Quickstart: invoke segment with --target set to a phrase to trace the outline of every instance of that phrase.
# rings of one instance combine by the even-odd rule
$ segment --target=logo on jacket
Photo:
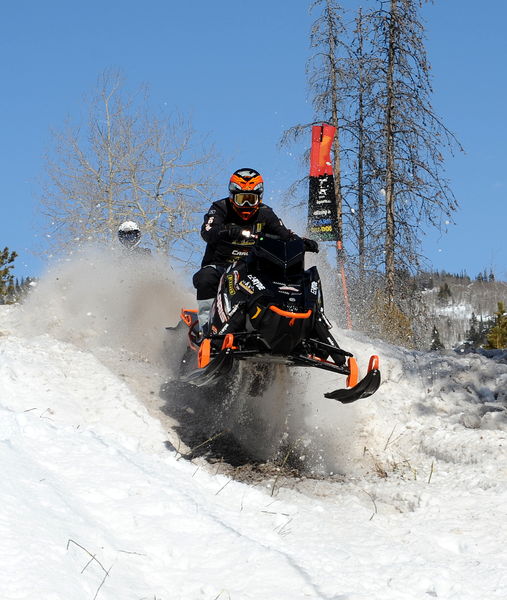
[[[258,278],[253,275],[249,274],[248,273],[248,277],[256,288],[259,290],[264,290],[266,289],[264,285],[262,284]]]
[[[245,282],[244,281],[240,281],[238,285],[245,291],[249,294],[251,295],[255,293],[254,292],[252,288]]]
[[[210,231],[212,227],[212,224],[214,220],[214,216],[211,216],[208,220],[206,226],[205,224],[205,229],[206,231]]]

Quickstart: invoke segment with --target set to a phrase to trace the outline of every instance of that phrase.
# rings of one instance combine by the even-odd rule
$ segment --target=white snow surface
[[[336,377],[325,372],[301,371],[287,375],[269,396],[269,412],[258,416],[279,421],[278,433],[308,462],[309,478],[281,484],[271,477],[253,486],[230,479],[215,466],[189,462],[165,444],[173,436],[129,384],[128,366],[166,375],[154,355],[127,353],[128,338],[112,334],[128,312],[133,331],[138,331],[126,298],[149,292],[149,277],[118,291],[119,279],[104,291],[105,274],[95,261],[89,271],[81,264],[78,282],[66,270],[46,277],[25,306],[0,307],[0,600],[493,600],[507,598],[507,365],[480,355],[414,353],[338,329],[334,335],[358,357],[363,368],[372,352],[380,355],[383,383],[374,396],[346,407],[322,396],[337,385]],[[178,313],[180,302],[169,280],[157,279],[157,297],[166,304],[168,320]],[[142,326],[150,332],[147,312],[160,321],[160,312],[153,301],[142,311]],[[95,298],[87,273],[99,278],[103,295]],[[93,321],[88,330],[78,327],[79,319]],[[108,321],[110,347],[101,335]],[[89,293],[69,293],[82,283]],[[267,411],[268,403],[260,402],[259,411]]]

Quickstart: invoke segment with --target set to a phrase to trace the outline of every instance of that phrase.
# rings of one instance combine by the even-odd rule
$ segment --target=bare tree
[[[47,178],[42,201],[43,211],[48,219],[48,238],[51,249],[56,252],[67,251],[77,244],[87,241],[108,242],[116,236],[118,225],[126,219],[137,221],[152,247],[176,257],[188,259],[195,246],[195,236],[204,207],[209,203],[216,173],[216,154],[193,130],[189,122],[180,116],[155,116],[149,109],[147,92],[128,94],[121,74],[117,72],[104,72],[89,106],[88,119],[84,126],[67,125],[64,129],[53,133],[54,146],[46,161]]]
[[[311,10],[321,10],[320,14],[312,25],[310,43],[313,53],[307,64],[307,76],[316,122],[296,125],[283,133],[282,144],[298,140],[302,134],[309,133],[309,128],[317,122],[325,122],[335,127],[336,131],[332,146],[331,157],[333,171],[336,208],[337,261],[346,315],[347,325],[352,327],[345,271],[345,253],[343,248],[344,228],[344,211],[342,153],[342,129],[347,121],[346,113],[348,108],[349,66],[343,56],[347,56],[349,52],[346,42],[344,18],[344,11],[335,0],[314,0],[311,5]],[[301,181],[292,187],[291,192],[296,191]]]
[[[362,280],[367,262],[370,272],[382,266],[381,255],[378,251],[379,241],[379,215],[380,203],[378,191],[379,155],[378,133],[371,129],[371,124],[377,117],[374,100],[375,85],[378,77],[378,58],[374,55],[371,44],[372,28],[370,14],[359,11],[355,19],[346,13],[337,0],[317,0],[311,3],[311,9],[321,11],[312,26],[310,39],[313,53],[307,64],[307,76],[316,122],[328,122],[337,128],[332,154],[340,240],[346,240],[348,258],[353,261],[357,258],[358,271]],[[296,125],[285,132],[281,143],[298,140],[314,123]]]
[[[436,115],[431,104],[430,68],[424,44],[424,27],[418,15],[423,0],[391,0],[380,3],[382,7],[371,16],[374,20],[374,35],[371,42],[375,53],[380,59],[378,66],[378,85],[375,92],[375,101],[378,112],[378,120],[372,123],[372,130],[382,132],[380,153],[384,157],[381,179],[385,209],[383,227],[387,300],[391,304],[396,298],[396,270],[416,271],[420,264],[420,242],[424,224],[440,228],[444,218],[449,219],[458,206],[443,172],[443,150],[462,149],[457,140]]]
[[[344,104],[343,92],[347,75],[338,56],[344,42],[343,37],[345,30],[343,19],[343,9],[333,0],[314,0],[311,5],[311,10],[322,8],[322,12],[312,26],[310,37],[310,43],[313,53],[307,64],[307,74],[310,92],[316,120],[311,123],[299,124],[290,128],[284,132],[282,139],[282,145],[298,140],[303,134],[308,134],[311,126],[318,122],[326,122],[337,128],[332,149],[333,170],[338,219],[337,228],[339,240],[343,240],[343,201],[341,181],[342,176],[340,139]]]
[[[376,115],[374,92],[377,79],[377,58],[371,48],[371,17],[360,8],[355,19],[355,26],[347,46],[348,55],[342,59],[347,69],[347,97],[348,111],[342,118],[343,122],[342,129],[347,143],[343,145],[344,162],[346,169],[342,187],[347,210],[345,223],[348,227],[347,238],[354,245],[357,256],[359,276],[360,280],[364,279],[367,266],[370,273],[379,267],[379,258],[378,247],[379,239],[377,226],[380,206],[378,195],[376,178],[379,171],[378,166],[380,158],[376,131],[370,126]]]
[[[316,115],[320,115],[336,128],[336,132],[332,149],[333,170],[337,211],[337,232],[339,241],[343,241],[343,202],[341,180],[342,175],[341,160],[341,120],[343,104],[343,92],[347,74],[337,56],[337,51],[342,48],[345,29],[343,22],[343,9],[332,0],[317,0],[313,3],[312,8],[322,6],[322,13],[312,26],[311,35],[311,45],[316,51],[311,60],[312,64],[309,79],[310,89],[314,91],[313,104]]]

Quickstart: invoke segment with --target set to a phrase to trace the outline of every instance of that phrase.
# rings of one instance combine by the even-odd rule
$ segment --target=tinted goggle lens
[[[257,205],[259,202],[259,197],[257,194],[249,193],[238,193],[233,196],[234,203],[238,206],[242,207],[244,206],[248,206],[252,207]]]
[[[139,240],[140,234],[138,231],[130,231],[126,232],[121,232],[120,235],[123,240],[131,242],[137,241],[138,238]]]

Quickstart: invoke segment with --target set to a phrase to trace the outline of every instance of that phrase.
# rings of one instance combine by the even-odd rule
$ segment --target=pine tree
[[[485,347],[489,349],[496,349],[507,348],[507,314],[505,310],[505,306],[503,302],[498,302],[498,309],[495,313],[495,323],[491,329],[487,332],[487,339],[488,343]]]
[[[441,285],[440,287],[437,296],[439,304],[444,305],[448,304],[451,299],[452,299],[452,295],[451,291],[447,282],[445,282],[442,287]]]
[[[481,334],[479,328],[479,323],[477,317],[473,311],[470,320],[470,328],[466,333],[466,337],[467,341],[471,343],[473,346],[477,346],[480,342]]]
[[[430,349],[431,351],[435,351],[444,349],[444,345],[442,343],[440,339],[439,332],[436,326],[434,324],[432,332],[432,337]]]
[[[17,253],[13,251],[9,251],[9,247],[5,247],[0,253],[0,303],[4,303],[8,301],[14,290],[14,276],[11,272],[14,266],[14,261],[17,256]]]

